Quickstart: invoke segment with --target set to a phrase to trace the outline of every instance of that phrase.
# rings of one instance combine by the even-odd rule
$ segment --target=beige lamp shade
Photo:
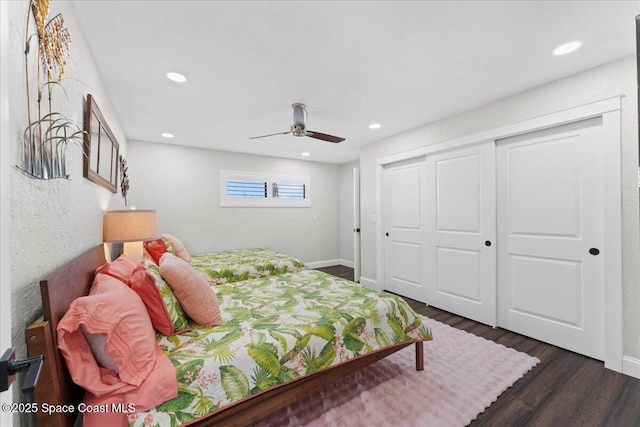
[[[157,215],[156,211],[152,210],[114,210],[105,212],[103,223],[103,234],[104,242],[110,243],[117,242],[130,242],[151,240],[159,238]]]

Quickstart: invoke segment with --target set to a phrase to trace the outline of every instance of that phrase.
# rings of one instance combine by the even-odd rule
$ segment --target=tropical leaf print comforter
[[[195,327],[193,331],[177,336],[158,336],[159,343],[175,366],[179,387],[179,395],[150,411],[129,416],[129,422],[134,426],[154,425],[175,426],[204,416],[234,402],[277,385],[355,357],[406,341],[431,340],[431,333],[427,326],[402,298],[385,292],[376,291],[353,282],[313,270],[304,271],[216,285],[215,289],[223,317],[223,325],[216,327]]]
[[[257,248],[214,253],[199,254],[191,256],[191,265],[201,273],[205,274],[211,284],[215,284],[240,281],[258,277],[275,275],[298,271],[305,269],[305,264],[296,259],[269,249]]]

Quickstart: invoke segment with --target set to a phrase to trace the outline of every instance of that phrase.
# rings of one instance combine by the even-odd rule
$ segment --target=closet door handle
[[[488,247],[490,247],[492,244],[492,242],[488,240],[483,243]]]
[[[385,236],[387,236],[388,238],[389,234],[388,231],[387,233],[386,231]]]
[[[589,251],[590,254],[595,256],[599,254],[600,252],[598,248],[590,248]]]

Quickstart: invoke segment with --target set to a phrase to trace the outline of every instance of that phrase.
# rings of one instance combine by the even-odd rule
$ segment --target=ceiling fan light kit
[[[278,135],[283,135],[290,134],[295,137],[302,137],[304,136],[329,142],[335,143],[339,143],[345,140],[345,138],[335,136],[319,132],[308,130],[306,130],[307,111],[304,104],[298,103],[292,104],[293,112],[293,125],[291,126],[289,131],[265,135],[249,138],[252,139],[263,138]]]

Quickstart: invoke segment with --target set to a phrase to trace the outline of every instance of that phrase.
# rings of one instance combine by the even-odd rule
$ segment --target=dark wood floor
[[[469,425],[472,426],[542,426],[546,427],[595,426],[610,426],[631,427],[640,426],[640,380],[605,369],[603,363],[500,328],[496,329],[426,305],[410,299],[405,298],[416,312],[441,322],[537,357],[542,362],[500,396],[488,409]],[[342,266],[336,266],[318,269],[328,273],[353,280],[353,269]]]

